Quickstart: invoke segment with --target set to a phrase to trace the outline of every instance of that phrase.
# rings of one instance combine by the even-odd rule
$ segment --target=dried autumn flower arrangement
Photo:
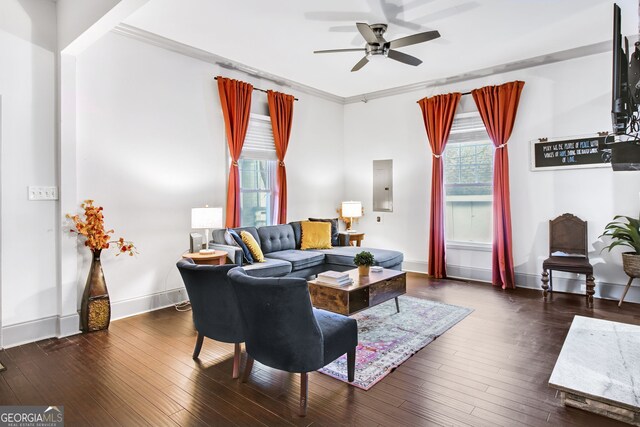
[[[131,256],[138,253],[133,242],[124,240],[121,236],[118,240],[110,240],[114,231],[113,229],[106,231],[104,225],[103,207],[99,206],[94,206],[94,200],[86,200],[80,205],[84,212],[85,221],[81,220],[79,215],[73,215],[67,214],[66,217],[72,220],[76,228],[69,231],[85,236],[86,239],[84,244],[93,252],[98,252],[104,249],[108,249],[111,243],[117,244],[118,250],[116,256],[127,253]]]

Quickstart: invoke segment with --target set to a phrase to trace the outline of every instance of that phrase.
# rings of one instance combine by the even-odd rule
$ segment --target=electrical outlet
[[[28,200],[32,201],[36,201],[47,200],[45,201],[54,200],[58,200],[58,188],[55,186],[28,186]]]
[[[377,216],[376,218],[376,222],[379,223],[383,222],[382,221],[382,216]]]

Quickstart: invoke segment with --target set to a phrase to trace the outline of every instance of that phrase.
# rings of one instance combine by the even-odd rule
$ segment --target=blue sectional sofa
[[[245,231],[250,233],[260,245],[265,257],[266,261],[262,263],[247,264],[243,263],[243,253],[239,247],[227,245],[224,238],[225,229],[214,230],[209,247],[215,249],[227,251],[234,264],[241,265],[248,275],[256,277],[279,277],[286,276],[306,278],[327,270],[344,271],[355,268],[353,261],[354,255],[363,250],[371,252],[374,256],[377,265],[390,269],[400,270],[403,259],[403,253],[392,250],[347,246],[335,246],[331,249],[324,249],[300,250],[301,240],[300,221],[287,224],[259,227],[248,227],[236,228],[236,232]]]

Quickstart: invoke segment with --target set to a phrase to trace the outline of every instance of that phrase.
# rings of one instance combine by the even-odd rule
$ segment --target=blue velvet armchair
[[[323,310],[313,308],[306,280],[299,278],[257,278],[248,276],[242,268],[233,268],[228,274],[232,286],[237,295],[244,326],[247,356],[247,360],[243,376],[243,383],[247,380],[252,368],[254,359],[267,366],[277,369],[301,374],[300,401],[300,415],[306,415],[308,394],[308,373],[319,369],[346,353],[348,362],[348,380],[353,382],[357,341],[357,322],[353,319]]]
[[[198,358],[205,337],[223,342],[234,343],[233,378],[239,378],[240,351],[240,343],[245,342],[245,334],[236,296],[226,274],[236,265],[224,265],[220,266],[208,265],[197,265],[190,259],[184,259],[177,262],[177,267],[183,279],[191,304],[194,324],[198,334],[192,358]]]

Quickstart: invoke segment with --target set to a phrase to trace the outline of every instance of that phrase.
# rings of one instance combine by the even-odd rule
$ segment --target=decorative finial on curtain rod
[[[253,89],[254,90],[260,91],[265,93],[269,92],[267,90],[261,89],[254,86]],[[218,79],[217,75],[215,78],[214,76],[214,80],[218,80]],[[297,101],[298,101],[298,98],[295,98],[294,96],[294,100]]]

